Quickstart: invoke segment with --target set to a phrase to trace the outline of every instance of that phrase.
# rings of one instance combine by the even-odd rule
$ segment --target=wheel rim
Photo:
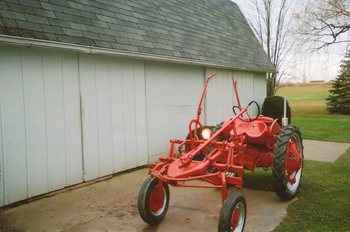
[[[285,174],[287,182],[287,187],[288,191],[292,194],[295,194],[298,189],[300,183],[302,172],[303,165],[302,158],[302,151],[299,140],[296,136],[292,136],[294,137],[291,137],[288,143],[287,152],[285,162]]]
[[[166,206],[166,202],[167,198],[166,194],[165,189],[162,182],[160,181],[158,181],[156,185],[153,188],[150,194],[149,204],[150,206],[150,210],[153,215],[158,216],[162,214]]]
[[[244,202],[238,202],[232,212],[231,219],[231,231],[234,232],[240,232],[243,230],[245,219],[245,205],[242,203]]]
[[[295,182],[294,183],[289,181],[287,183],[287,187],[289,191],[293,194],[296,193],[297,190],[300,183],[302,170],[300,168],[298,171],[293,173],[292,175],[295,180]]]

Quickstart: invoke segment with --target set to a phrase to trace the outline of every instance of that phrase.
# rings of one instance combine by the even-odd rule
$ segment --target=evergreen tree
[[[330,93],[328,98],[327,99],[327,108],[329,112],[333,113],[350,114],[350,52],[348,52],[345,58],[342,62],[340,67],[340,71],[338,77],[333,81],[332,82],[332,86],[329,92]]]

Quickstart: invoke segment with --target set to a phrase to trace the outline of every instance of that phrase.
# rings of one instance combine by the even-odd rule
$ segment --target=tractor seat
[[[238,135],[246,134],[249,138],[256,139],[261,137],[266,133],[268,132],[268,126],[263,121],[255,120],[256,121],[248,122],[241,121],[237,124],[236,129],[236,131]]]

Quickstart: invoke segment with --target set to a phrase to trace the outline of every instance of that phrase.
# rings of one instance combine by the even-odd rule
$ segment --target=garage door
[[[5,47],[0,47],[0,152],[0,197],[0,205],[11,203],[77,183],[82,182],[82,158],[81,145],[78,74],[77,57],[71,54],[61,53],[56,51],[50,52],[38,49],[32,49]]]
[[[89,180],[93,179],[127,169],[146,164],[148,160],[148,153],[146,131],[146,122],[144,64],[141,62],[104,57],[86,55],[82,55],[79,60],[81,91],[82,95],[84,160],[84,172],[85,180]]]
[[[159,63],[146,63],[145,69],[146,73],[147,112],[149,141],[149,152],[152,156],[149,159],[154,160],[159,154],[167,151],[169,139],[173,137],[183,138],[187,133],[187,126],[190,119],[194,117],[196,105],[203,85],[204,75],[204,70],[198,67]]]

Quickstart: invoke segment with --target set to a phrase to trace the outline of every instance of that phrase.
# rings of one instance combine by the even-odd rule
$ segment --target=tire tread
[[[287,147],[286,145],[288,144],[290,137],[296,134],[299,138],[301,144],[301,148],[303,151],[303,145],[301,133],[297,127],[290,125],[284,128],[283,128],[279,135],[278,134],[277,141],[275,147],[275,151],[273,169],[272,168],[273,175],[275,179],[275,190],[277,195],[283,200],[288,200],[292,199],[295,195],[296,194],[292,195],[287,191],[285,182],[284,177],[284,163],[285,155]]]
[[[151,225],[156,225],[160,223],[164,218],[167,212],[169,204],[170,196],[169,192],[169,188],[167,184],[163,184],[166,192],[167,198],[166,206],[165,207],[164,211],[161,215],[157,216],[151,214],[149,209],[147,200],[148,196],[149,198],[150,190],[156,179],[156,178],[152,176],[149,176],[144,182],[141,187],[139,191],[137,205],[139,213],[142,219],[147,223]]]
[[[243,201],[243,202],[245,206],[245,214],[246,212],[247,210],[246,203],[245,199],[241,192],[237,191],[230,191],[230,193],[228,197],[224,202],[223,207],[221,208],[219,221],[218,228],[218,232],[231,232],[230,229],[230,224],[232,211],[232,207],[236,205],[238,201]],[[243,228],[242,232],[244,229],[246,221],[246,215],[245,215],[245,219]]]

